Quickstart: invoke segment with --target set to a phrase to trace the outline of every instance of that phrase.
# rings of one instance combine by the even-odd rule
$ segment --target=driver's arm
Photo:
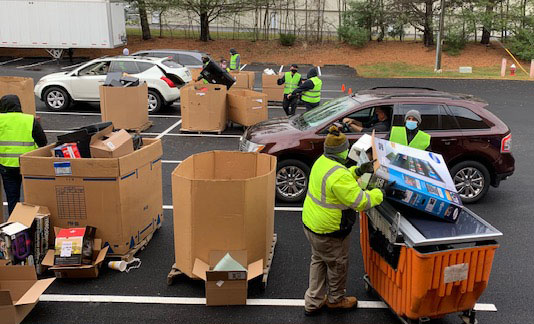
[[[353,119],[349,118],[344,118],[343,121],[345,123],[349,126],[352,131],[357,132],[361,132],[362,128],[361,123]],[[359,124],[361,125],[358,125]]]

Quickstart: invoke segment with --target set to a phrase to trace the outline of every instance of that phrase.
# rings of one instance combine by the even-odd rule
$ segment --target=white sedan
[[[141,82],[146,82],[148,86],[148,112],[155,112],[165,105],[169,105],[180,97],[180,88],[192,80],[189,70],[168,58],[135,57],[127,56],[114,57],[95,59],[69,72],[54,73],[45,76],[38,81],[34,89],[35,95],[43,101],[49,110],[62,111],[69,107],[70,103],[74,101],[96,102],[100,101],[99,86],[104,83],[108,72],[125,72],[132,76],[139,78]]]

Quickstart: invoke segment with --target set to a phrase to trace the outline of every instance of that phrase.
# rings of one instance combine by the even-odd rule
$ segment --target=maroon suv
[[[422,122],[419,128],[432,135],[431,150],[444,156],[459,194],[465,203],[475,202],[485,195],[490,185],[497,187],[501,181],[513,174],[515,167],[515,160],[511,153],[511,133],[506,124],[486,109],[487,103],[470,95],[454,94],[426,88],[379,87],[329,101],[311,111],[288,118],[281,118],[269,120],[250,127],[243,135],[240,142],[240,150],[268,153],[278,157],[276,180],[276,191],[278,200],[289,202],[299,202],[305,197],[310,169],[315,160],[323,153],[323,143],[330,125],[337,123],[344,125],[343,129],[352,144],[362,135],[351,130],[342,123],[343,118],[347,117],[358,120],[368,127],[377,122],[375,112],[376,107],[386,108],[392,126],[402,126],[404,122],[404,114],[413,108],[421,112]],[[375,133],[380,138],[388,137],[389,131]]]

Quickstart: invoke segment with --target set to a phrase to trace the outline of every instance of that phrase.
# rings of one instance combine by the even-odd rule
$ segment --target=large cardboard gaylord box
[[[194,263],[193,274],[205,281],[206,305],[209,306],[235,305],[245,305],[247,297],[248,281],[263,274],[263,261],[259,260],[251,264],[247,264],[247,251],[209,251],[209,264],[197,258]],[[245,269],[243,270],[233,270],[219,271],[213,269],[227,253]]]
[[[35,306],[39,300],[39,298],[52,283],[56,278],[37,280],[37,275],[33,266],[20,266],[0,265],[0,318],[2,324],[20,324]]]
[[[150,126],[148,115],[148,88],[146,82],[138,86],[124,87],[100,86],[100,105],[102,121],[111,121],[116,129],[144,130]]]
[[[455,222],[462,208],[461,201],[444,160],[440,154],[416,149],[374,137],[373,138],[372,150],[375,161],[375,172],[370,182],[373,187],[382,187],[386,181],[391,182],[395,181],[395,187],[406,192],[406,198],[402,200],[391,198],[397,201],[448,221]]]
[[[189,131],[214,131],[221,132],[226,128],[227,118],[226,101],[227,89],[225,85],[207,84],[189,84],[181,89],[181,108],[182,122],[181,129]]]
[[[267,99],[267,95],[250,90],[230,90],[227,95],[228,105],[228,119],[244,126],[251,126],[268,119]]]
[[[253,89],[255,81],[255,73],[251,71],[231,71],[230,74],[232,76],[236,79],[236,82],[233,84],[232,89]]]
[[[282,101],[284,92],[284,85],[278,85],[277,80],[282,76],[278,75],[274,75],[262,74],[262,92],[266,94],[268,101]]]
[[[175,261],[177,268],[190,277],[196,277],[193,273],[193,266],[196,259],[209,263],[209,252],[216,250],[231,251],[238,250],[247,251],[246,265],[261,260],[265,266],[270,254],[274,231],[274,208],[276,157],[267,154],[218,151],[212,151],[193,155],[181,163],[172,173],[174,216]]]
[[[9,218],[8,222],[0,224],[0,258],[9,260],[14,264],[35,264],[39,275],[42,271],[40,266],[48,248],[48,243],[50,227],[50,219],[49,221],[50,212],[47,207],[38,206],[26,203],[18,203]]]
[[[35,115],[36,107],[35,109],[35,104],[34,83],[32,78],[9,76],[0,76],[0,98],[4,96],[4,95],[13,94],[18,96],[20,100],[23,113]]]
[[[25,201],[49,207],[51,215],[51,225],[62,228],[92,226],[98,228],[98,235],[109,248],[109,254],[123,255],[156,230],[163,219],[162,206],[162,180],[161,167],[162,147],[160,139],[143,139],[144,146],[130,154],[117,158],[102,158],[68,159],[51,157],[51,145],[44,147],[23,155],[20,159]]]

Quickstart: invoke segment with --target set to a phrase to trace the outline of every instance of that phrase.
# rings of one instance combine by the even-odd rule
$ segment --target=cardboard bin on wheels
[[[364,278],[367,291],[374,290],[400,319],[404,323],[421,323],[430,318],[438,318],[453,313],[461,312],[462,320],[466,323],[475,324],[475,304],[488,284],[495,252],[499,246],[495,240],[503,235],[488,223],[468,209],[463,208],[456,223],[447,222],[430,217],[422,212],[398,203],[384,201],[381,205],[360,214],[360,241],[366,274]]]
[[[174,214],[175,263],[168,277],[168,284],[172,284],[174,276],[182,273],[192,278],[202,277],[193,268],[202,265],[208,270],[210,263],[210,254],[214,251],[246,251],[246,255],[242,262],[249,267],[249,280],[263,274],[263,283],[267,284],[267,277],[273,256],[276,239],[274,232],[274,208],[276,157],[264,154],[218,151],[212,151],[193,155],[182,162],[172,173],[173,200]],[[255,272],[259,263],[260,273]]]

